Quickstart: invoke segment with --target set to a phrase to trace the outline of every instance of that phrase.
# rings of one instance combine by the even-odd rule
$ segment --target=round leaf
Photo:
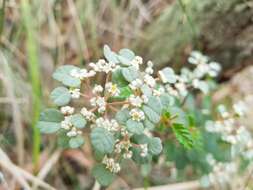
[[[137,79],[139,75],[138,72],[135,67],[131,66],[132,67],[123,68],[122,70],[122,74],[127,81],[130,82],[136,79],[136,77]]]
[[[55,109],[46,109],[45,111],[40,114],[40,118],[38,123],[37,126],[40,130],[41,133],[49,133],[47,134],[53,133],[57,131],[61,128],[61,123],[60,123],[64,118],[64,117],[61,113],[61,112]]]
[[[137,121],[135,121],[131,119],[130,119],[126,122],[127,130],[130,132],[136,134],[142,134],[144,130],[144,127],[142,123]]]
[[[159,115],[149,107],[147,106],[143,106],[143,110],[146,116],[150,121],[154,123],[158,123],[160,120],[160,115]]]
[[[103,164],[97,164],[92,170],[92,174],[100,184],[100,185],[105,186],[107,186],[111,184],[114,178],[114,174],[112,173],[108,170],[107,170]]]
[[[82,136],[76,136],[78,137],[74,137],[69,140],[69,144],[70,148],[77,148],[83,145],[84,144],[84,140]]]
[[[94,128],[91,133],[91,142],[94,148],[98,151],[104,154],[111,153],[113,151],[115,142],[114,136],[107,130],[104,128],[103,128],[97,127],[99,128]]]
[[[69,103],[71,99],[71,95],[68,90],[67,88],[63,87],[58,87],[54,89],[51,94],[50,97],[54,103],[55,104],[58,106],[63,106]]]
[[[157,155],[161,153],[162,149],[162,144],[160,138],[156,137],[149,139],[148,145],[148,149],[151,154],[153,155]]]
[[[84,128],[85,127],[87,122],[84,117],[80,114],[76,114],[72,116],[71,119],[71,123],[72,123],[74,127],[79,128]]]

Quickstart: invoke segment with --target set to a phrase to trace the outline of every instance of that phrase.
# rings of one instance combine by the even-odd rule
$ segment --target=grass
[[[38,49],[36,37],[35,38],[36,33],[36,29],[34,17],[32,15],[32,10],[30,4],[27,0],[22,0],[21,7],[22,5],[22,10],[23,20],[25,27],[27,36],[26,45],[26,49],[28,58],[27,63],[28,61],[28,72],[29,72],[32,89],[33,97],[33,117],[32,121],[33,135],[33,157],[34,171],[36,172],[38,168],[38,163],[40,155],[40,147],[41,139],[39,130],[36,126],[39,116],[41,109],[41,93],[40,74],[40,70],[38,56]]]

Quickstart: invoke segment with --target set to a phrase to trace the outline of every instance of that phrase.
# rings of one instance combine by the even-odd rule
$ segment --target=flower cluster
[[[192,71],[183,68],[180,74],[176,74],[172,68],[167,67],[154,74],[153,63],[149,60],[146,64],[141,57],[134,54],[131,50],[125,49],[120,50],[118,54],[110,50],[109,46],[105,46],[104,53],[106,60],[101,59],[94,63],[90,63],[87,68],[81,69],[75,66],[67,65],[58,68],[54,74],[53,77],[64,85],[53,90],[51,97],[54,103],[61,108],[59,110],[48,110],[43,114],[46,116],[39,124],[42,131],[48,133],[60,131],[68,137],[70,147],[80,147],[84,142],[82,135],[83,129],[89,127],[90,140],[95,152],[103,156],[99,169],[103,168],[117,174],[120,170],[120,164],[122,160],[129,159],[147,161],[150,157],[159,155],[162,150],[162,144],[160,138],[154,137],[152,131],[161,121],[163,111],[172,106],[179,106],[174,103],[177,98],[180,101],[182,97],[186,97],[190,89],[199,89],[206,93],[208,85],[204,79],[216,76],[220,69],[217,63],[209,63],[209,59],[199,53],[193,52],[188,61],[197,67]],[[72,106],[77,103],[76,99],[79,99],[77,108]],[[80,100],[84,100],[85,104],[80,106]],[[103,81],[94,80],[102,77]],[[47,124],[53,125],[49,130]],[[237,107],[234,107],[240,112],[243,111]]]

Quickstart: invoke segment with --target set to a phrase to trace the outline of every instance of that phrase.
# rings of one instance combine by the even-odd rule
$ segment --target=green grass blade
[[[35,22],[31,13],[31,7],[28,1],[26,0],[22,0],[22,14],[27,36],[26,44],[26,48],[28,59],[28,64],[30,79],[32,87],[33,95],[33,117],[32,121],[33,133],[33,162],[35,171],[36,171],[40,154],[40,133],[38,129],[36,128],[36,124],[38,120],[40,112],[41,104],[41,93],[40,74],[39,67],[38,54],[38,50],[37,43],[35,35],[36,33]]]

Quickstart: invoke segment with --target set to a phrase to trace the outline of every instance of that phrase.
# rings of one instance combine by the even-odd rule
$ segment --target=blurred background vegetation
[[[50,91],[54,85],[51,75],[53,71],[57,66],[65,64],[84,65],[101,57],[103,44],[108,44],[114,51],[126,47],[133,50],[145,59],[154,61],[156,68],[168,65],[178,69],[185,65],[187,57],[192,50],[199,50],[222,64],[223,72],[220,77],[219,82],[227,81],[242,69],[253,64],[253,0],[131,0],[44,0],[38,1],[18,0],[0,0],[0,145],[14,162],[30,171],[38,172],[43,164],[49,159],[50,155],[59,156],[59,152],[53,152],[54,148],[53,137],[41,137],[35,127],[41,109],[50,104],[48,99]],[[90,178],[86,167],[79,167],[90,165],[89,161],[78,151],[69,151],[64,154],[67,159],[60,160],[61,166],[57,165],[54,171],[50,175],[54,176],[63,169],[60,178],[56,178],[55,184],[61,189],[69,189],[62,184],[72,185],[72,188],[81,189],[89,188],[92,182]],[[49,149],[42,147],[42,142],[51,138]],[[87,175],[80,184],[81,175]],[[141,180],[134,185],[142,186]],[[79,185],[73,185],[77,180]],[[74,178],[73,174],[77,174]]]

